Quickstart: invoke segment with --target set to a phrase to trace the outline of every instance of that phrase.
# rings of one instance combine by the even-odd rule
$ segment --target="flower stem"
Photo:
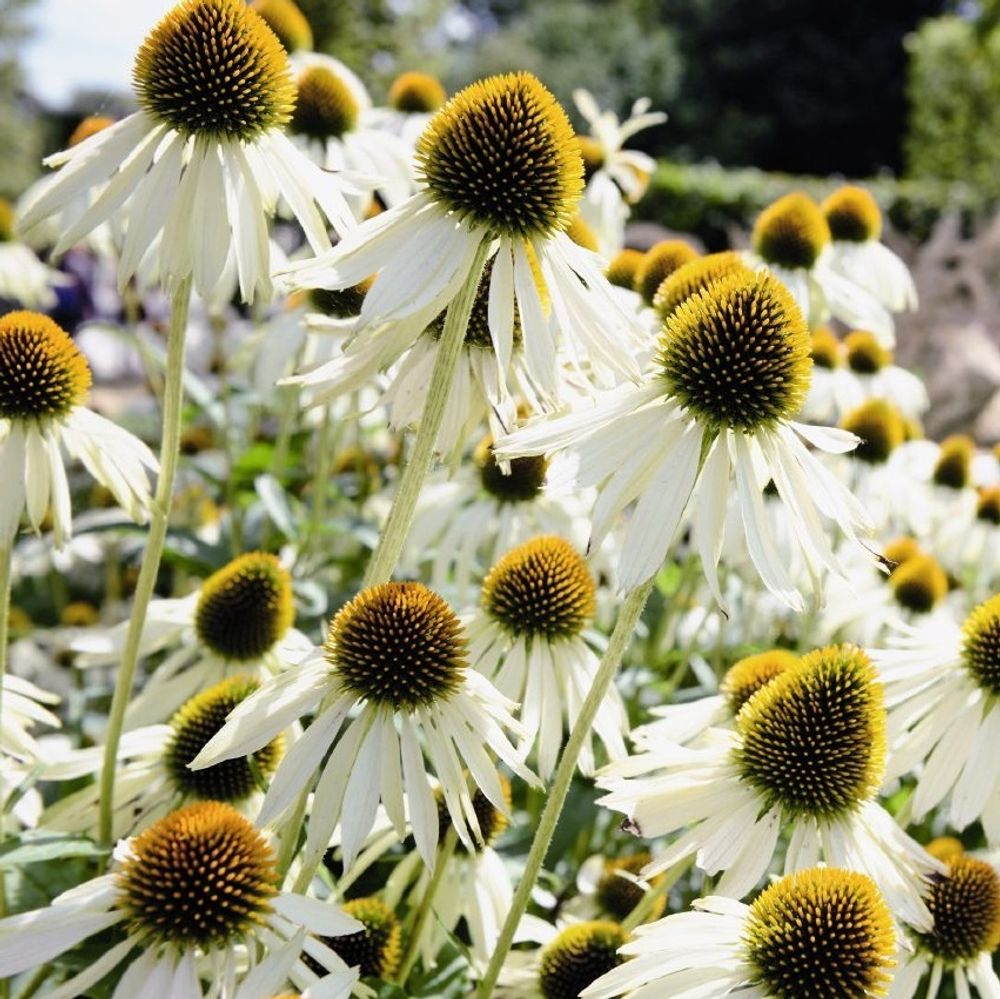
[[[3,690],[5,681],[8,652],[10,599],[11,595],[11,578],[12,544],[0,549],[0,726],[3,718]],[[4,873],[0,869],[0,917],[7,915],[7,900]],[[5,820],[6,801],[0,798],[0,845],[6,839]],[[6,996],[8,991],[7,984],[0,982],[0,995]]]
[[[447,867],[457,845],[457,831],[451,826],[437,855],[433,872],[423,896],[410,932],[406,950],[400,964],[400,968],[395,978],[396,984],[404,985],[417,959],[424,932]]]
[[[593,682],[562,753],[518,886],[486,971],[477,991],[478,999],[490,999],[503,963],[511,947],[515,931],[525,911],[547,852],[569,790],[583,744],[590,735],[593,722],[600,705],[615,677],[655,581],[651,579],[630,592],[624,601],[617,621]]]
[[[419,492],[430,469],[437,437],[441,426],[456,367],[459,360],[488,248],[488,241],[484,239],[479,246],[465,282],[449,306],[431,378],[428,394],[411,454],[402,474],[387,521],[365,573],[363,588],[383,583],[391,579],[409,532]]]
[[[134,683],[140,641],[149,603],[153,594],[165,543],[182,426],[183,380],[187,322],[191,291],[191,278],[187,277],[178,284],[172,299],[163,405],[163,422],[159,460],[160,466],[146,547],[136,587],[128,629],[111,705],[100,782],[99,841],[110,847],[112,839],[113,798],[118,748],[123,730],[125,714]]]

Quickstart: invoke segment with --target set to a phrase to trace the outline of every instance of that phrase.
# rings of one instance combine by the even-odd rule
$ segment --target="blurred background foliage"
[[[639,214],[697,233],[711,245],[719,245],[729,224],[743,222],[778,192],[810,184],[809,176],[874,179],[896,224],[919,237],[943,210],[953,207],[976,213],[1000,200],[1000,0],[843,0],[835,5],[803,0],[377,0],[297,0],[313,25],[317,48],[335,54],[365,76],[378,102],[397,73],[416,66],[439,75],[452,90],[491,72],[523,67],[539,74],[573,113],[571,95],[577,85],[589,88],[601,104],[625,115],[635,97],[644,95],[671,116],[667,124],[643,133],[634,141],[664,163]],[[28,0],[0,0],[0,140],[4,153],[0,193],[13,194],[22,189],[41,148],[58,148],[78,115],[110,107],[121,95],[79,94],[70,109],[38,109],[20,82],[16,60]]]

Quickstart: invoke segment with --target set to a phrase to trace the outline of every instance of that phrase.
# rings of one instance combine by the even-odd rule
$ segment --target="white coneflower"
[[[729,668],[722,680],[719,693],[682,702],[652,708],[650,712],[657,720],[638,727],[631,734],[631,738],[640,749],[656,750],[657,746],[666,743],[688,744],[694,742],[716,727],[732,727],[740,710],[751,696],[797,662],[798,656],[789,650],[778,648],[741,658]]]
[[[313,645],[292,626],[294,615],[290,575],[274,555],[253,551],[236,558],[204,581],[199,589],[187,597],[156,600],[150,604],[138,653],[145,658],[159,652],[168,653],[152,674],[141,694],[130,704],[127,716],[130,727],[165,721],[176,708],[209,685],[251,669],[264,676],[280,672],[307,655]],[[77,664],[82,667],[109,666],[118,662],[128,628],[124,623],[110,630],[81,636],[71,647],[78,653]]]
[[[460,842],[451,854],[437,862],[446,864],[440,887],[434,897],[434,920],[426,925],[420,941],[420,956],[425,968],[431,968],[443,945],[464,920],[473,961],[473,969],[485,967],[495,947],[501,926],[510,908],[513,894],[510,875],[503,859],[494,846],[508,826],[508,818],[478,788],[471,796],[483,839],[470,851]],[[432,875],[417,851],[412,851],[396,864],[386,883],[384,900],[395,908],[406,897],[411,907],[417,907],[426,895]],[[443,795],[436,789],[439,823],[439,843],[444,844],[451,822]],[[501,777],[501,784],[508,809],[510,805],[510,785],[506,778]]]
[[[223,680],[188,700],[171,718],[169,724],[148,726],[125,733],[119,749],[115,788],[113,835],[122,839],[188,801],[211,800],[229,803],[244,813],[256,812],[260,804],[262,783],[270,779],[284,752],[284,738],[281,734],[251,756],[227,761],[197,772],[187,766],[220,729],[233,708],[261,686],[252,676],[237,675]],[[72,832],[96,831],[99,788],[95,782],[64,796],[47,809],[41,819],[41,826]],[[41,769],[40,781],[65,781],[99,773],[103,754],[102,746],[66,752]]]
[[[960,842],[942,838],[931,843],[928,848],[948,865],[947,873],[934,880],[926,902],[934,917],[934,929],[922,934],[909,934],[910,952],[895,975],[889,994],[890,999],[912,999],[927,976],[925,999],[936,999],[944,977],[950,972],[953,979],[956,995],[970,999],[973,987],[983,999],[996,999],[1000,994],[1000,980],[993,966],[993,955],[1000,943],[1000,879],[995,868],[986,861],[965,855]]]
[[[421,135],[433,116],[447,101],[448,95],[444,86],[435,76],[421,71],[405,71],[393,80],[388,90],[387,107],[375,109],[371,115],[372,122],[402,139],[411,150],[415,148]]]
[[[91,372],[86,360],[67,333],[47,316],[22,310],[0,317],[0,464],[7,479],[0,501],[0,548],[12,544],[23,511],[37,532],[49,510],[57,548],[71,535],[71,498],[61,447],[80,460],[95,479],[107,487],[133,520],[145,522],[150,501],[148,473],[157,469],[157,462],[145,444],[113,422],[81,405],[91,385]]]
[[[637,375],[633,352],[641,331],[612,295],[595,256],[575,244],[565,232],[575,217],[582,186],[582,162],[569,120],[549,92],[529,73],[492,77],[463,89],[434,115],[418,144],[416,158],[419,192],[403,204],[361,224],[330,253],[292,268],[296,282],[306,287],[347,288],[377,273],[360,314],[364,325],[374,327],[422,316],[425,321],[412,323],[413,338],[456,297],[485,245],[492,263],[487,300],[490,338],[499,369],[506,372],[514,346],[515,309],[521,326],[526,370],[539,395],[547,401],[558,398],[557,342],[551,318],[579,364],[607,373]]]
[[[562,536],[581,548],[586,542],[588,529],[586,506],[589,491],[581,493],[551,487],[552,473],[558,473],[543,456],[516,458],[507,463],[506,471],[497,461],[492,451],[493,439],[488,435],[477,445],[471,462],[464,462],[451,476],[431,481],[423,491],[408,542],[406,565],[418,566],[429,559],[432,584],[436,589],[454,591],[463,604],[475,598],[469,592],[504,552],[540,534]]]
[[[789,289],[810,323],[817,326],[832,316],[850,327],[873,330],[887,346],[894,342],[894,327],[892,317],[884,305],[865,288],[843,276],[831,266],[830,229],[818,205],[804,192],[794,192],[776,200],[760,214],[754,226],[751,250],[743,255],[750,265],[765,268],[776,275]]]
[[[508,703],[483,676],[467,668],[467,642],[458,618],[444,600],[421,584],[392,582],[366,588],[340,610],[331,624],[326,644],[298,666],[269,682],[232,712],[227,723],[192,764],[199,769],[256,751],[302,715],[321,709],[303,736],[287,754],[271,782],[258,820],[265,825],[283,814],[322,765],[315,791],[305,850],[304,869],[316,866],[339,820],[345,869],[350,867],[373,826],[380,799],[398,833],[403,834],[407,805],[417,847],[426,864],[433,867],[439,832],[438,813],[424,763],[425,751],[439,780],[450,817],[461,842],[469,849],[482,836],[462,766],[498,809],[508,811],[499,776],[485,749],[490,749],[525,780],[537,781],[521,762],[503,729],[521,734]],[[362,709],[345,728],[348,715],[357,704]]]
[[[11,205],[6,199],[0,198],[0,298],[16,302],[29,309],[49,309],[56,304],[55,286],[66,283],[66,276],[42,263],[30,247],[15,240],[13,228],[14,214]]]
[[[902,919],[925,931],[932,923],[922,896],[929,876],[941,866],[902,831],[875,799],[885,771],[885,713],[883,689],[868,657],[859,649],[844,644],[810,652],[752,695],[737,715],[734,732],[715,730],[695,748],[668,744],[609,767],[600,783],[611,791],[599,802],[627,815],[626,828],[647,839],[687,829],[642,872],[655,875],[691,855],[706,873],[722,875],[716,887],[720,894],[744,896],[769,871],[781,829],[788,826],[791,835],[785,858],[786,874],[824,860],[831,865],[866,872]]]
[[[770,479],[786,511],[792,536],[815,582],[827,571],[840,572],[821,518],[830,518],[848,538],[869,525],[864,509],[806,445],[833,452],[850,451],[858,439],[843,431],[794,422],[808,387],[811,369],[808,333],[800,311],[788,291],[772,275],[735,271],[685,300],[666,319],[654,368],[642,386],[623,386],[604,395],[593,406],[529,425],[496,443],[500,460],[566,450],[577,462],[576,485],[600,488],[593,515],[591,549],[600,542],[623,509],[635,503],[619,557],[619,585],[626,592],[652,577],[664,562],[690,501],[694,543],[714,596],[722,603],[718,572],[731,478],[735,477],[735,498],[751,558],[765,585],[794,609],[804,603],[778,550],[764,507],[763,490]]]
[[[288,130],[300,138],[309,152],[314,153],[325,170],[368,176],[385,205],[392,207],[405,201],[413,192],[414,185],[410,163],[412,152],[402,140],[374,127],[371,121],[371,100],[362,81],[342,62],[328,55],[305,51],[296,53],[290,58],[295,71],[296,99]]]
[[[902,260],[879,241],[882,228],[881,210],[869,191],[858,186],[845,185],[830,194],[820,205],[831,232],[830,267],[855,284],[866,290],[892,312],[915,310],[917,306],[917,292],[910,272]]]
[[[855,375],[862,394],[854,404],[861,402],[863,398],[882,398],[891,402],[907,417],[919,417],[930,406],[926,388],[922,380],[907,370],[894,364],[893,351],[881,344],[875,334],[866,330],[852,330],[844,339],[845,366]]]
[[[627,118],[620,122],[616,114],[610,110],[602,112],[591,94],[583,88],[573,91],[574,102],[590,128],[590,135],[580,137],[586,172],[586,186],[580,212],[597,234],[602,254],[608,259],[620,250],[624,244],[625,225],[629,214],[629,205],[638,202],[644,193],[656,164],[652,157],[640,151],[623,149],[624,144],[637,133],[666,121],[668,116],[661,112],[650,112],[651,101],[647,98],[639,98],[633,105]]]
[[[123,287],[152,249],[160,279],[169,290],[191,275],[201,297],[211,299],[233,251],[242,299],[250,303],[257,293],[271,296],[267,221],[281,197],[291,208],[315,253],[328,249],[327,218],[341,234],[355,223],[344,197],[344,181],[325,171],[296,149],[283,131],[294,109],[295,89],[286,53],[265,21],[241,0],[183,0],[152,29],[136,56],[133,84],[141,110],[45,161],[61,168],[58,175],[22,207],[18,226],[26,231],[64,208],[87,189],[97,191],[91,206],[61,234],[54,252],[63,252],[96,226],[121,212],[126,229],[117,274]]]
[[[889,709],[889,753],[887,779],[895,778],[923,764],[912,799],[912,813],[917,821],[949,796],[948,822],[956,829],[963,829],[979,817],[991,843],[1000,842],[1000,758],[996,752],[1000,731],[1000,596],[994,596],[974,609],[960,628],[948,614],[935,615],[918,627],[899,626],[888,647],[871,653],[886,686]]]
[[[344,394],[372,385],[380,373],[390,368],[380,403],[387,406],[390,427],[395,430],[418,426],[426,404],[432,374],[440,351],[446,315],[444,311],[437,315],[426,311],[370,329],[362,318],[357,321],[342,352],[330,360],[281,383],[303,388],[307,405],[324,405]],[[487,263],[474,298],[461,354],[453,375],[435,449],[454,463],[470,438],[487,420],[494,434],[508,431],[516,424],[518,397],[536,410],[540,404],[529,375],[519,312],[514,310],[511,349],[505,367],[500,364],[491,329],[490,285],[496,257]],[[336,333],[337,320],[311,319],[309,326],[314,332]],[[557,374],[561,386],[567,377],[561,370]]]
[[[303,990],[319,977],[299,959],[305,953],[325,971],[345,972],[344,961],[315,937],[356,933],[361,925],[335,906],[281,891],[274,851],[261,832],[230,806],[216,802],[198,802],[171,813],[116,849],[114,872],[92,879],[55,898],[48,907],[0,919],[0,975],[7,977],[52,961],[82,941],[113,926],[125,934],[82,971],[47,993],[53,999],[78,997],[139,951],[115,986],[114,999],[131,999],[136,995],[237,998],[242,979],[271,975],[276,967],[288,970],[279,976],[279,987],[289,980]],[[355,975],[337,995],[346,998]]]
[[[700,259],[698,251],[687,241],[679,239],[667,239],[655,244],[644,254],[635,274],[634,288],[647,306],[653,306],[659,290],[669,278],[684,266]],[[665,316],[668,311],[661,306],[660,313]]]
[[[6,802],[14,822],[7,825],[7,829],[21,825],[31,828],[36,827],[42,808],[41,799],[36,790],[24,781],[49,757],[36,740],[32,730],[38,725],[54,728],[62,727],[60,719],[49,709],[59,703],[60,698],[23,678],[5,672],[0,679],[0,768],[0,801]],[[20,794],[12,796],[20,788]]]
[[[469,624],[470,664],[492,680],[500,692],[522,706],[519,717],[525,735],[520,751],[535,750],[540,778],[548,780],[556,765],[565,729],[572,729],[598,669],[599,657],[584,635],[596,611],[596,585],[586,562],[569,542],[559,537],[539,536],[510,551],[493,566],[483,583],[481,608]],[[612,761],[626,755],[623,735],[629,723],[618,691],[612,686],[600,706],[593,727]],[[593,751],[588,738],[579,756],[580,771],[588,775],[594,768]]]
[[[634,938],[618,950],[618,966],[579,993],[586,999],[610,999],[615,996],[733,997],[748,999],[857,999],[887,995],[895,963],[896,945],[892,914],[870,878],[845,870],[815,867],[785,877],[770,886],[749,905],[718,896],[695,900],[692,911],[671,915],[634,931]]]

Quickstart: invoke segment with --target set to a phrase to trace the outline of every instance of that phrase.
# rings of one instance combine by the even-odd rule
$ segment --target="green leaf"
[[[111,851],[83,837],[64,835],[33,835],[27,834],[19,840],[13,840],[0,848],[0,870],[16,870],[24,865],[72,857],[98,857],[107,856]]]

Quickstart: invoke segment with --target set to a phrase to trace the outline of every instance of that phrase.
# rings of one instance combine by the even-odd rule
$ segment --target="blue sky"
[[[144,36],[166,10],[174,5],[175,0],[40,0],[30,12],[35,34],[22,49],[21,57],[30,92],[55,109],[64,106],[76,89],[92,87],[129,92],[133,57]]]

